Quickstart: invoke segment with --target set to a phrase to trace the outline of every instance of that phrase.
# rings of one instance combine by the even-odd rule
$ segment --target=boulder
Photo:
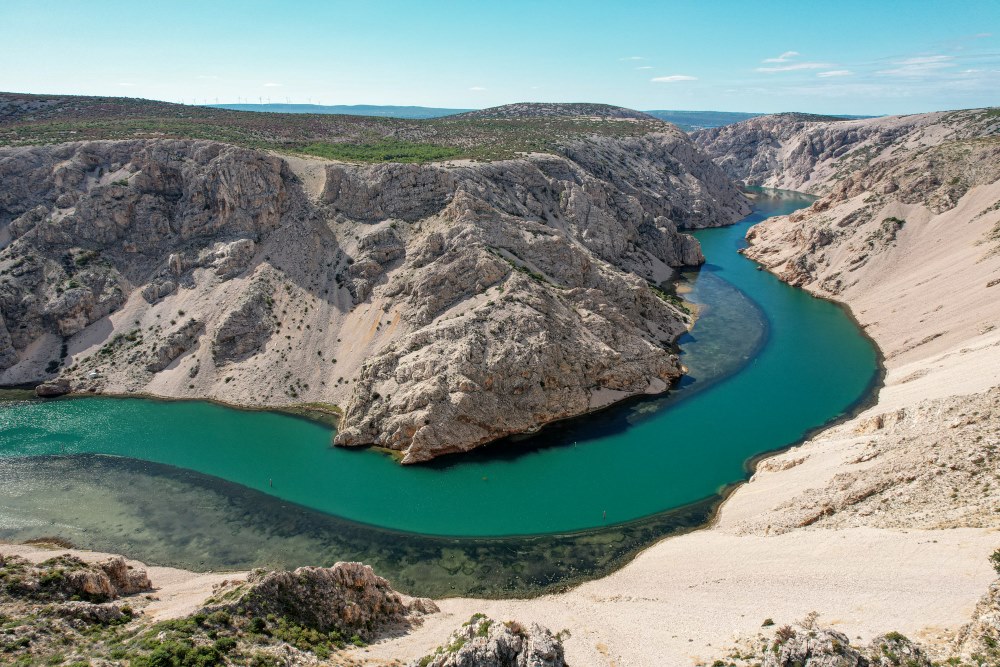
[[[64,379],[57,379],[39,384],[34,389],[36,396],[46,398],[62,396],[71,392],[71,386],[68,380]]]

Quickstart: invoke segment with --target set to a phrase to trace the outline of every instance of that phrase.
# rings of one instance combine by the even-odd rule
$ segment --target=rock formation
[[[223,609],[247,618],[281,618],[304,627],[326,633],[334,631],[345,637],[356,635],[369,642],[387,627],[405,625],[409,616],[437,612],[437,607],[428,599],[414,599],[407,602],[366,564],[340,562],[329,568],[302,567],[292,571],[255,571],[245,582],[217,592],[215,598],[225,600],[225,604],[208,606],[207,612]]]
[[[58,602],[81,598],[91,602],[104,602],[151,589],[151,583],[144,570],[132,569],[120,555],[96,564],[89,564],[74,556],[62,555],[36,565],[14,556],[0,556],[0,569],[4,574],[0,588],[0,602],[22,599],[44,602]]]
[[[403,451],[406,464],[470,448],[642,392],[663,392],[682,370],[669,346],[691,321],[656,288],[676,267],[703,262],[697,242],[677,230],[730,223],[748,211],[746,200],[716,166],[677,129],[645,118],[656,131],[622,136],[574,136],[554,151],[494,162],[356,165],[274,155],[207,141],[181,140],[98,141],[0,150],[0,226],[10,238],[0,253],[0,384],[65,379],[73,390],[215,398],[238,404],[277,405],[305,401],[346,406],[337,444],[383,446]]]
[[[988,591],[977,604],[970,623],[963,627],[956,638],[953,652],[964,664],[1000,664],[1000,581],[995,581],[990,587]]]
[[[900,158],[895,152],[910,153],[949,142],[970,140],[996,133],[1000,120],[986,109],[867,119],[849,120],[805,114],[780,114],[756,117],[736,124],[692,132],[693,142],[708,153],[730,177],[747,185],[796,190],[823,194],[834,187],[842,179],[867,165]]]
[[[562,667],[566,665],[562,642],[547,629],[533,623],[528,629],[516,622],[499,623],[478,613],[451,635],[447,644],[439,647],[435,653],[412,663],[412,667]]]

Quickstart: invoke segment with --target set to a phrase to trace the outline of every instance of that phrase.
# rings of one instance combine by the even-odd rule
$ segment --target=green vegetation
[[[393,162],[416,163],[438,161],[459,156],[463,153],[457,148],[426,143],[417,143],[389,140],[371,144],[331,143],[313,143],[298,149],[299,152],[334,160],[357,162]]]
[[[311,155],[355,162],[424,162],[461,158],[481,160],[507,159],[525,152],[555,152],[569,142],[588,136],[639,136],[664,129],[666,124],[652,118],[623,121],[584,115],[532,115],[509,117],[490,117],[463,115],[421,120],[315,114],[290,114],[245,112],[124,98],[115,98],[2,94],[0,98],[11,110],[0,124],[0,145],[35,145],[98,139],[177,138],[213,140],[249,148]]]
[[[657,297],[666,302],[672,305],[679,310],[686,314],[692,314],[692,311],[688,304],[680,297],[675,294],[666,291],[650,283],[650,288]]]

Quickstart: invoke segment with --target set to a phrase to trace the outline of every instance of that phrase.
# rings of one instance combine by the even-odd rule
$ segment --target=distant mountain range
[[[480,110],[413,106],[369,105],[273,104],[227,104],[205,105],[214,108],[244,111],[279,113],[349,115],[411,119],[426,119],[453,115]],[[642,112],[659,119],[674,124],[686,132],[729,125],[766,114],[758,113],[710,111],[662,110],[649,110]],[[857,118],[867,118],[867,116],[835,116],[842,119]]]

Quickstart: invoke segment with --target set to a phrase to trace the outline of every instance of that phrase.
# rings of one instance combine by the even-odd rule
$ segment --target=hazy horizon
[[[929,0],[915,0],[902,5],[844,0],[836,8],[784,1],[761,4],[718,2],[708,10],[690,3],[629,0],[614,6],[592,0],[535,4],[522,0],[495,5],[436,2],[416,4],[394,1],[359,3],[304,1],[290,5],[260,0],[142,4],[114,0],[97,5],[58,0],[46,3],[6,0],[0,7],[0,19],[7,29],[0,89],[23,93],[119,96],[198,104],[272,103],[395,106],[473,109],[523,101],[607,103],[636,109],[768,113],[791,111],[825,114],[882,115],[987,106],[1000,104],[1000,55],[994,34],[1000,26],[1000,2],[971,0],[952,12]]]

